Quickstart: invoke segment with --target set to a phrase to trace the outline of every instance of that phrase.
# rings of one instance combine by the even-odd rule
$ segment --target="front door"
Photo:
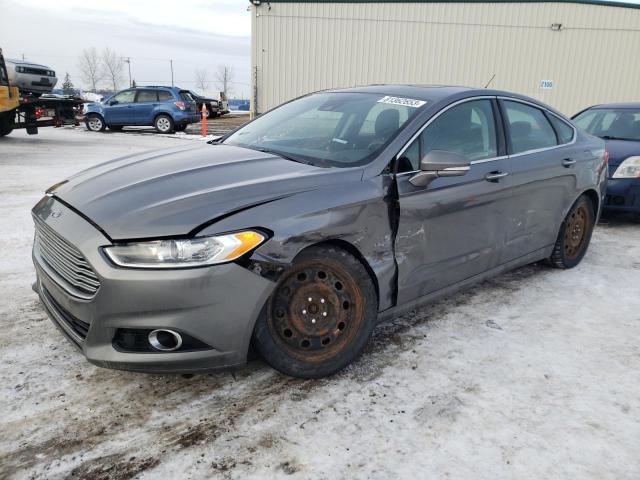
[[[134,113],[133,105],[134,107],[135,90],[125,90],[110,98],[104,108],[105,122],[109,125],[131,125],[135,124]]]
[[[397,182],[399,198],[399,222],[395,245],[398,268],[398,304],[404,303],[479,274],[498,265],[506,236],[505,217],[510,200],[509,183],[505,169],[503,129],[494,121],[497,117],[497,101],[491,98],[467,100],[449,107],[429,122],[424,130],[400,156],[397,162]],[[409,181],[419,166],[419,160],[432,150],[442,150],[454,152],[464,156],[471,162],[471,168],[465,176],[435,179],[425,187],[414,187]]]

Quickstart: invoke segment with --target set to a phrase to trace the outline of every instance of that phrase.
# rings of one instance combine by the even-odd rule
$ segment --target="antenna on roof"
[[[497,75],[494,73],[490,80],[487,83],[484,88],[485,88],[485,89],[489,87],[489,86],[495,77]]]

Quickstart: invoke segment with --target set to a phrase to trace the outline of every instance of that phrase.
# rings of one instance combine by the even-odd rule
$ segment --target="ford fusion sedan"
[[[609,177],[603,208],[608,211],[617,211],[630,212],[640,219],[640,103],[619,103],[598,105],[585,110],[578,114],[574,118],[575,123],[589,133],[604,139],[609,156]]]
[[[200,121],[200,115],[196,108],[196,103],[189,93],[176,87],[162,87],[146,86],[144,87],[132,88],[118,92],[102,102],[87,104],[85,119],[86,126],[88,130],[97,132],[104,131],[107,126],[110,130],[119,131],[125,126],[153,126],[160,133],[171,133],[185,130],[188,124]]]
[[[196,372],[243,365],[251,344],[275,369],[301,378],[332,375],[361,354],[375,324],[507,269],[546,259],[553,267],[572,268],[584,257],[599,210],[607,176],[604,141],[581,132],[557,111],[527,97],[499,91],[448,87],[380,85],[322,92],[305,96],[272,110],[212,144],[188,145],[121,158],[89,169],[53,186],[32,210],[36,231],[33,253],[37,274],[36,288],[51,319],[92,363],[105,367],[152,372]]]

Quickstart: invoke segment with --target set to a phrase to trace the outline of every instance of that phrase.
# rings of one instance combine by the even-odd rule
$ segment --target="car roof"
[[[44,65],[31,62],[17,59],[8,59],[8,58],[4,60],[8,63],[10,63],[23,66],[27,66],[38,67],[50,70],[53,70],[49,67]]]
[[[517,93],[492,89],[445,85],[426,85],[404,84],[376,84],[349,88],[326,90],[330,92],[340,92],[369,93],[383,95],[404,97],[426,101],[431,104],[446,100],[452,97],[456,99],[462,99],[470,97],[483,96],[503,96],[511,98],[523,100],[534,104],[553,112],[562,117],[565,116],[552,107],[536,99]]]
[[[612,109],[610,108],[619,109],[626,109],[624,108],[633,109],[640,109],[640,102],[625,102],[623,103],[618,103],[600,104],[587,108],[590,109]]]

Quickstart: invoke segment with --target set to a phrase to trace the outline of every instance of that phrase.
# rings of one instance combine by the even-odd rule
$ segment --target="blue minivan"
[[[125,126],[154,126],[159,133],[171,133],[184,130],[188,124],[198,122],[200,118],[195,102],[188,92],[176,87],[146,86],[127,89],[116,93],[100,103],[90,103],[86,109],[85,122],[88,130],[97,132],[104,131],[107,126],[110,130],[119,131]]]

